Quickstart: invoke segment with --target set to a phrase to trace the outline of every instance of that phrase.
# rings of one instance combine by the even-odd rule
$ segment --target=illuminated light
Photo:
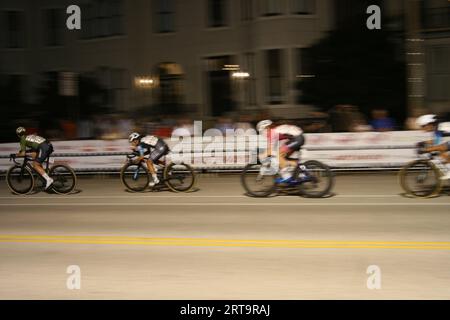
[[[151,87],[154,83],[155,81],[152,79],[148,77],[138,77],[136,78],[135,79],[135,85],[139,87]]]
[[[315,75],[296,75],[296,78],[314,78],[317,76]]]
[[[224,66],[222,69],[223,70],[232,71],[236,71],[240,69],[240,66],[238,65],[227,65],[229,64],[225,65]]]
[[[140,79],[139,82],[141,84],[153,84],[154,81],[151,79]]]
[[[249,73],[245,72],[234,72],[232,75],[232,77],[237,78],[247,78],[251,75]]]

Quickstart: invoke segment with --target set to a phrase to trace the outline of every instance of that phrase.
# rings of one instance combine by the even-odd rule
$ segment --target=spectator
[[[389,116],[388,111],[384,109],[376,109],[372,111],[372,116],[373,120],[371,121],[371,125],[374,130],[380,132],[391,131],[395,130],[396,124],[395,126],[395,121],[390,117]]]
[[[60,121],[60,125],[62,129],[64,138],[66,140],[75,140],[77,137],[77,127],[75,122],[70,120],[65,119],[67,120],[62,120]]]
[[[223,117],[219,118],[215,128],[221,131],[223,135],[226,135],[226,130],[230,130],[229,129],[233,130],[234,128],[234,126],[231,120],[232,119],[230,119],[226,117]]]
[[[247,115],[242,115],[239,117],[239,121],[235,123],[235,128],[236,130],[239,129],[245,132],[250,129],[254,129],[254,128],[251,122],[251,116]]]

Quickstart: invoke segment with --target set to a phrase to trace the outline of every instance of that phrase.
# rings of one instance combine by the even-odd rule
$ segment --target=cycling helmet
[[[135,132],[131,134],[130,133],[129,140],[130,143],[140,138],[140,134]]]
[[[424,115],[417,118],[416,123],[418,126],[423,127],[429,124],[437,123],[437,116],[433,114],[427,114],[429,115]]]
[[[16,130],[16,134],[19,136],[21,136],[25,134],[26,133],[26,129],[23,127],[18,127]]]
[[[265,129],[274,123],[270,120],[263,120],[258,123],[256,127],[257,131],[261,131]]]

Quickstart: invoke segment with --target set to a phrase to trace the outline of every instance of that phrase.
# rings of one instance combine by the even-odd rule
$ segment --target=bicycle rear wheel
[[[32,172],[27,166],[22,170],[22,166],[13,166],[8,170],[7,175],[7,182],[8,186],[12,192],[19,195],[23,195],[27,194],[32,191],[34,186],[35,180]]]
[[[442,180],[439,179],[441,175],[439,169],[431,162],[427,160],[416,160],[406,165],[399,173],[400,184],[401,186],[407,194],[420,198],[425,198],[434,196],[438,194],[442,187]]]
[[[122,182],[128,190],[135,192],[142,192],[149,186],[150,178],[148,170],[141,164],[126,164],[121,171],[121,178]]]
[[[171,163],[165,168],[163,177],[165,181],[165,183],[169,189],[175,192],[186,192],[190,191],[194,187],[196,180],[196,176],[193,168],[186,164],[180,163],[182,164]]]
[[[249,196],[256,197],[267,197],[273,193],[276,188],[276,184],[275,179],[277,175],[277,172],[275,172],[268,167],[265,173],[265,168],[261,169],[261,165],[257,164],[248,164],[244,169],[241,175],[241,183],[243,187]]]
[[[306,167],[306,181],[301,184],[300,187],[301,195],[312,198],[321,198],[329,194],[334,185],[334,179],[333,174],[328,166],[318,161],[313,160],[305,162],[303,165]],[[301,170],[298,168],[295,174],[297,175],[301,174]]]
[[[52,188],[56,193],[61,194],[69,194],[75,189],[77,180],[76,175],[72,168],[65,165],[56,165],[51,168],[49,172],[49,176],[54,180]]]

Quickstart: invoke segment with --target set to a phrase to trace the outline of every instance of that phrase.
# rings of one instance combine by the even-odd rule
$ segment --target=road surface
[[[278,196],[265,199],[253,199],[245,196],[236,175],[207,174],[200,177],[197,190],[188,194],[161,192],[134,194],[125,192],[118,178],[81,178],[78,183],[78,193],[68,196],[39,193],[24,197],[11,195],[4,180],[0,180],[0,299],[450,299],[450,199],[447,193],[435,199],[413,199],[402,196],[395,174],[340,174],[337,178],[333,196],[325,199],[307,199],[296,196]],[[67,284],[69,278],[79,284],[81,289],[69,290]],[[80,273],[67,274],[68,266],[78,266]],[[368,274],[368,268],[376,273]]]

